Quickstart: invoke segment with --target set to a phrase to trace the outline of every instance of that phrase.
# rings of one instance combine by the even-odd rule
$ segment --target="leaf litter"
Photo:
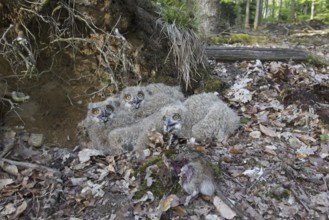
[[[250,219],[285,219],[326,218],[329,214],[329,196],[328,192],[329,168],[329,135],[327,115],[323,113],[328,111],[329,80],[328,75],[329,67],[316,67],[302,64],[279,62],[244,61],[233,63],[223,63],[210,60],[214,75],[220,76],[227,85],[222,98],[241,115],[241,128],[225,142],[221,143],[210,141],[198,143],[174,137],[166,137],[154,131],[149,132],[150,148],[144,151],[146,159],[139,161],[134,154],[126,154],[111,156],[100,150],[86,149],[80,144],[73,150],[53,145],[49,146],[42,142],[42,135],[32,135],[27,131],[7,131],[2,136],[2,152],[0,160],[0,217],[6,219],[40,218],[75,219],[232,219],[238,218],[234,210],[228,209],[226,204],[216,195],[212,202],[198,195],[185,207],[186,194],[178,183],[180,169],[188,162],[184,159],[176,160],[177,155],[194,153],[210,162],[214,170],[216,183],[226,197]],[[39,137],[38,143],[31,146],[31,137]]]

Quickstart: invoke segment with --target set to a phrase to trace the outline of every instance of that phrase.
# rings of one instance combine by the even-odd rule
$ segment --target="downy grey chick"
[[[158,117],[156,117],[156,113],[149,116],[130,126],[122,127],[115,129],[108,133],[107,139],[106,139],[109,153],[113,155],[125,152],[129,152],[136,151],[140,154],[147,146],[147,131],[149,131],[151,127],[158,127],[159,123],[161,126],[161,122],[157,121]]]
[[[231,109],[213,93],[204,93],[191,96],[183,103],[186,109],[184,120],[181,121],[182,125],[179,133],[185,137],[193,137],[199,140],[203,140],[209,138],[215,138],[219,141],[226,140],[228,136],[234,132],[238,128],[239,124],[239,118],[237,114]]]
[[[161,133],[172,133],[178,135],[176,136],[181,136],[182,127],[186,110],[184,106],[180,101],[176,101],[176,102],[168,105],[162,108],[157,112],[148,117],[149,118],[148,123],[144,123],[144,131],[140,133],[135,147],[142,149],[148,146],[149,140],[148,135],[150,131],[155,131]]]
[[[121,93],[120,97],[121,107],[135,114],[136,118],[140,118],[139,119],[147,117],[166,105],[174,102],[178,100],[183,101],[184,97],[178,86],[174,87],[169,86],[162,84],[151,84],[145,87],[141,86],[126,87]]]
[[[154,130],[158,132],[163,133],[165,129],[170,129],[175,127],[175,125],[180,126],[178,122],[182,120],[182,116],[185,109],[181,102],[176,102],[176,103],[168,105],[162,108],[157,112],[149,116],[130,126],[115,129],[110,132],[107,139],[109,148],[113,153],[129,151],[138,151],[138,153],[147,148],[149,144],[149,139],[148,135],[150,131]],[[164,127],[164,124],[168,122],[170,125]],[[181,130],[177,126],[177,131]]]
[[[121,110],[119,106],[119,102],[118,98],[112,97],[108,97],[106,100],[88,104],[88,110],[87,115],[83,122],[82,121],[82,126],[85,128],[91,142],[93,148],[106,148],[107,138],[109,132],[114,129],[123,126],[125,126],[134,122],[133,116],[126,112]]]

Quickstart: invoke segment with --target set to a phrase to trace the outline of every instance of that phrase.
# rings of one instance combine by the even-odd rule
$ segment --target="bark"
[[[310,19],[314,19],[315,11],[315,0],[312,0],[311,11],[311,15]]]
[[[213,46],[209,46],[205,48],[206,54],[209,58],[213,58],[217,60],[229,61],[244,60],[253,60],[257,59],[265,61],[270,61],[289,60],[291,59],[297,61],[303,61],[307,60],[309,56],[305,51],[296,49],[280,48],[260,48],[238,47],[225,47]]]
[[[256,9],[254,24],[254,30],[257,30],[260,24],[260,22],[262,14],[261,15],[262,9],[261,11],[262,4],[262,0],[257,0]]]
[[[245,23],[245,27],[246,29],[250,29],[250,23],[249,25],[250,17],[250,0],[247,0],[246,3],[246,12]]]
[[[296,9],[295,0],[291,0],[290,3],[290,11],[289,20],[291,21],[295,21],[295,11]]]
[[[282,4],[283,4],[282,0],[280,0],[279,3],[278,17],[278,20],[282,20]]]
[[[199,29],[199,33],[201,33],[205,35],[206,36],[207,36],[220,33],[219,22],[220,22],[219,17],[219,1],[217,0],[194,0],[198,11],[197,13],[199,18],[201,22],[198,29]]]

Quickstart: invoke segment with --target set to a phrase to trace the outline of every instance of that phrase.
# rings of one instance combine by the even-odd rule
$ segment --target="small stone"
[[[257,139],[261,137],[261,132],[259,131],[252,131],[252,133],[251,131],[249,135],[253,138]]]
[[[34,147],[41,147],[44,141],[44,135],[42,134],[34,134],[32,133],[29,138],[28,143],[30,145]]]

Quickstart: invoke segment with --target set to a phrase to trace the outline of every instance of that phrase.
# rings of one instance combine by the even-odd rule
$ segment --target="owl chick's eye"
[[[106,110],[111,113],[115,110],[114,109],[112,105],[106,105]]]
[[[163,116],[162,120],[165,121],[166,121],[166,116]]]
[[[138,92],[138,94],[137,94],[140,99],[143,99],[144,97],[144,93],[142,92]]]
[[[173,115],[173,119],[176,120],[181,120],[181,118],[180,114],[177,113]]]
[[[130,101],[131,99],[131,95],[130,94],[126,94],[124,97],[124,98],[126,101]]]
[[[99,115],[101,112],[99,108],[92,108],[91,112],[92,112],[93,115]]]

